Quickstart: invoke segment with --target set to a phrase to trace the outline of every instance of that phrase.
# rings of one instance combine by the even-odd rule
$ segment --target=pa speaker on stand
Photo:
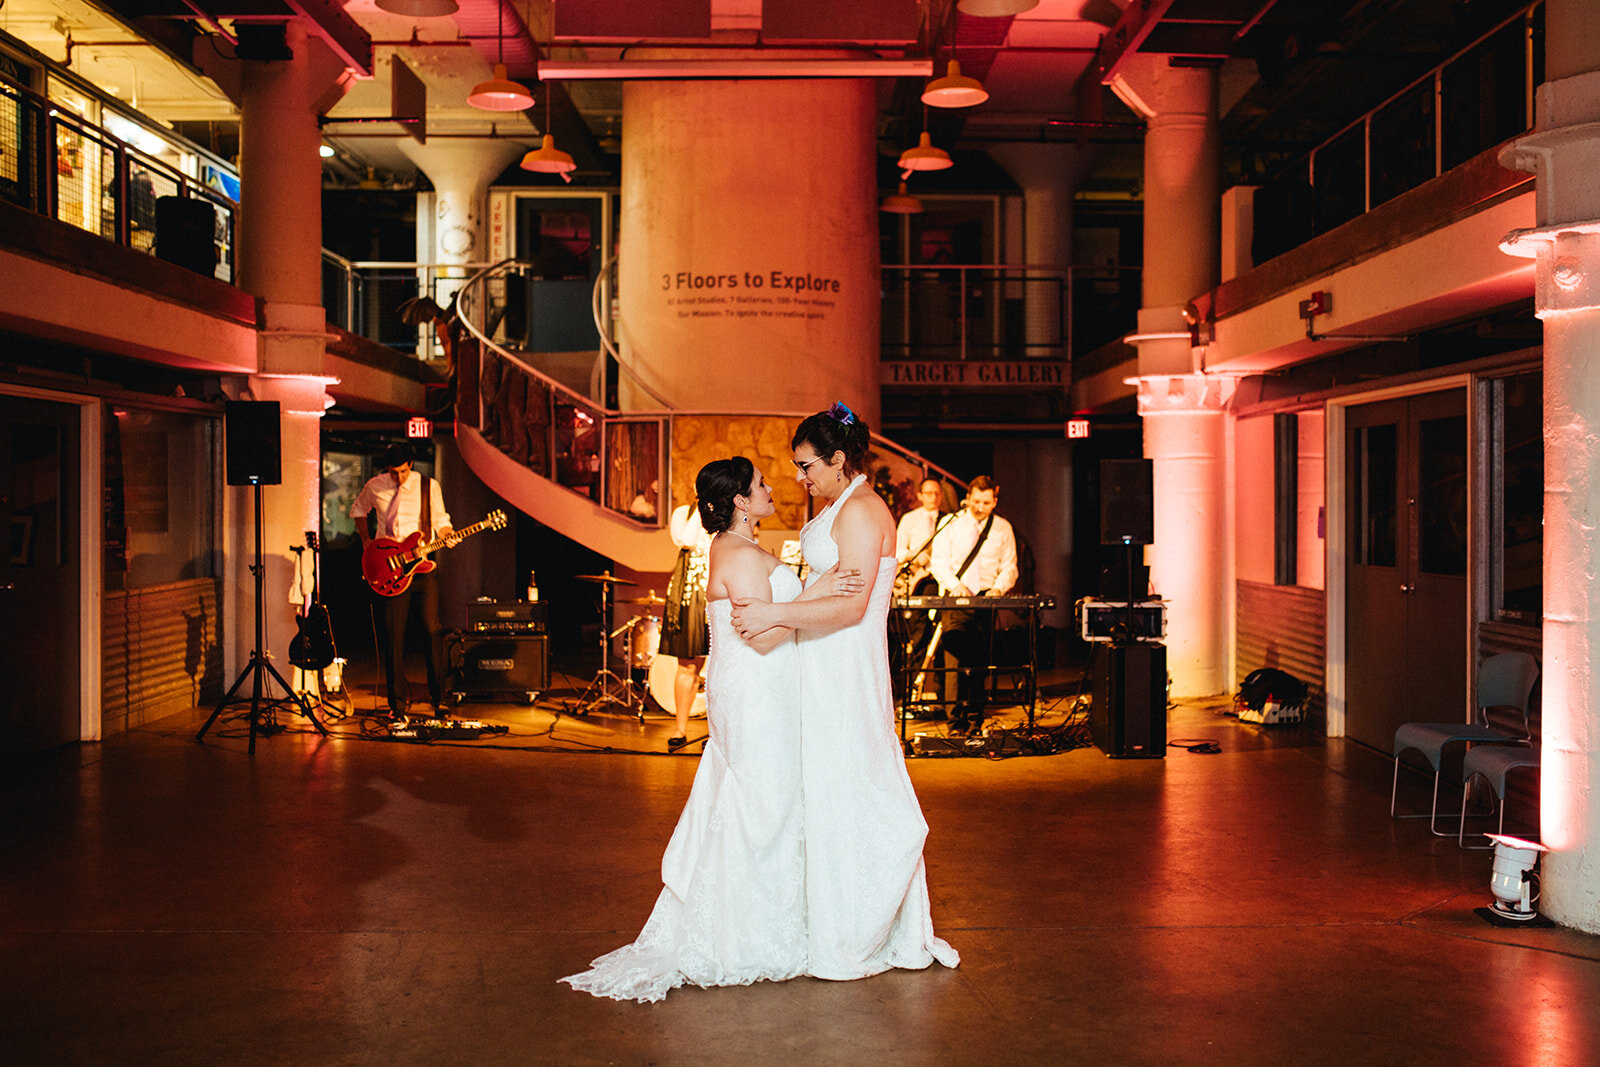
[[[1153,543],[1153,466],[1149,459],[1103,460],[1101,464],[1101,544],[1123,546],[1118,568],[1109,569],[1113,580],[1103,584],[1101,595],[1121,598],[1125,618],[1112,626],[1112,642],[1096,645],[1093,701],[1090,717],[1091,736],[1096,745],[1112,758],[1164,758],[1166,745],[1166,649],[1141,622],[1138,610],[1148,591],[1148,571],[1137,558],[1142,546]],[[1120,589],[1107,588],[1112,584],[1122,584]]]

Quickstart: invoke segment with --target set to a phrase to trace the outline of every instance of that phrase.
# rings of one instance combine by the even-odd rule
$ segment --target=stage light
[[[1489,907],[1476,909],[1478,914],[1494,925],[1523,925],[1540,921],[1541,917],[1533,905],[1539,895],[1539,877],[1534,872],[1541,854],[1548,851],[1545,845],[1508,835],[1488,834],[1489,839],[1496,843],[1490,885],[1495,901]]]

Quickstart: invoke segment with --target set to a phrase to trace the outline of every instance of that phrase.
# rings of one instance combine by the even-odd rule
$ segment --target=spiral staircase
[[[693,498],[693,476],[706,460],[731,453],[770,458],[774,465],[788,455],[793,426],[807,413],[760,411],[688,411],[668,406],[635,376],[614,345],[611,315],[614,263],[608,264],[593,288],[591,310],[601,343],[587,393],[562,380],[541,354],[516,347],[504,333],[506,294],[515,293],[527,264],[508,259],[469,278],[456,298],[460,319],[471,339],[458,346],[455,437],[460,455],[485,485],[518,509],[569,538],[634,571],[658,572],[670,569],[675,551],[666,524],[673,508]],[[955,478],[915,453],[875,434],[869,464],[875,487],[911,503],[918,481],[930,471],[955,482]],[[809,501],[798,483],[769,468],[777,511],[766,533],[774,537],[799,528],[808,516]],[[612,410],[591,397],[602,393],[599,372],[609,355],[640,391],[659,406],[646,410]]]

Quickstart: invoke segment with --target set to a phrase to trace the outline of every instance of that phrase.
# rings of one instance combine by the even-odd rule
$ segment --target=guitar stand
[[[206,734],[248,678],[253,681],[250,700],[248,753],[254,755],[257,733],[263,732],[260,720],[263,705],[278,706],[293,703],[300,714],[307,718],[323,737],[328,737],[328,731],[315,715],[310,705],[303,700],[270,662],[265,649],[263,533],[262,490],[260,481],[253,479],[255,512],[255,563],[250,569],[254,577],[256,609],[255,628],[255,643],[248,663],[196,735],[196,742],[203,742]],[[270,674],[288,695],[284,700],[263,699],[263,674]]]
[[[600,669],[589,685],[579,697],[577,714],[584,715],[601,708],[616,707],[637,718],[641,725],[645,720],[645,703],[642,694],[633,683],[609,669],[609,653],[611,642],[622,633],[631,631],[638,621],[637,616],[608,634],[605,629],[611,622],[611,582],[601,582],[601,644],[602,660]]]

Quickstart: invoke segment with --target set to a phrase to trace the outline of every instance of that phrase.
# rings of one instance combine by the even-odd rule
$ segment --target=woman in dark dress
[[[683,505],[674,510],[670,522],[670,532],[679,549],[678,559],[668,586],[658,653],[675,657],[678,663],[674,683],[674,712],[676,719],[676,734],[668,740],[669,752],[686,744],[689,723],[699,686],[699,677],[708,648],[709,638],[705,601],[709,549],[711,540],[701,523],[697,507]]]

